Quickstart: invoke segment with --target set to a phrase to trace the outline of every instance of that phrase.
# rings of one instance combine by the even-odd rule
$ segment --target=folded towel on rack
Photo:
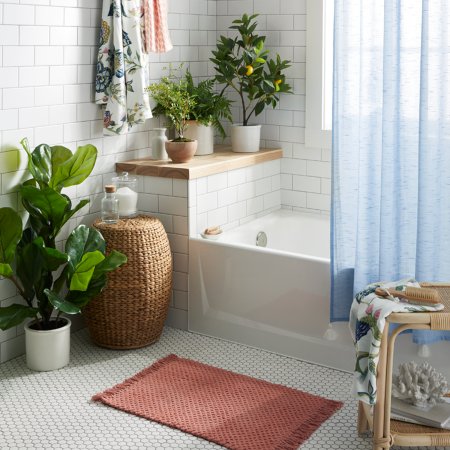
[[[376,376],[381,340],[387,317],[393,312],[413,312],[438,311],[443,309],[444,305],[440,304],[432,306],[415,305],[377,296],[374,290],[378,287],[389,289],[403,290],[407,287],[420,287],[419,283],[413,279],[404,279],[399,281],[374,283],[369,285],[355,296],[351,307],[349,324],[356,350],[356,361],[354,383],[354,392],[357,399],[371,405],[376,404]]]

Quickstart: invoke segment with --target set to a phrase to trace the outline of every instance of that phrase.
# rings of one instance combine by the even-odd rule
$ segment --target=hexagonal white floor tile
[[[222,447],[177,430],[89,401],[92,395],[118,383],[170,353],[219,367],[345,402],[344,407],[325,423],[301,446],[302,450],[342,449],[349,450],[371,450],[370,440],[357,437],[356,429],[356,403],[351,394],[351,374],[338,371],[237,344],[166,327],[160,341],[143,349],[122,351],[102,349],[90,343],[86,329],[72,335],[72,351],[70,365],[58,371],[43,373],[33,372],[27,369],[24,356],[0,365],[0,449],[7,449],[136,449],[193,449],[212,450]]]

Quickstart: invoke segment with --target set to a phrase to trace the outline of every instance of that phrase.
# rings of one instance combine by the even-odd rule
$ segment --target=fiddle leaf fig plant
[[[278,102],[280,93],[292,93],[291,87],[286,81],[284,70],[290,67],[290,61],[281,59],[278,53],[274,59],[269,59],[269,51],[265,47],[266,36],[259,35],[254,32],[257,26],[256,18],[258,14],[250,15],[244,14],[241,18],[233,21],[233,25],[228,28],[236,30],[238,35],[234,38],[221,35],[217,45],[217,49],[212,52],[214,57],[209,59],[215,64],[216,78],[217,82],[224,84],[223,92],[229,88],[237,92],[241,104],[241,108],[243,125],[246,126],[253,114],[257,116],[269,105],[275,108]]]
[[[14,209],[7,207],[0,208],[0,275],[14,283],[23,301],[0,308],[0,329],[5,330],[17,325],[27,318],[35,318],[35,328],[46,330],[60,327],[59,319],[60,313],[77,314],[94,297],[100,293],[107,283],[107,273],[117,269],[127,261],[126,256],[114,250],[107,255],[105,242],[100,232],[93,228],[80,225],[73,230],[66,241],[64,251],[57,248],[56,241],[61,230],[73,215],[90,201],[82,199],[75,207],[67,195],[61,192],[63,188],[80,184],[90,175],[96,162],[97,150],[93,145],[80,146],[75,153],[64,147],[42,144],[31,151],[25,138],[21,143],[28,156],[28,168],[31,178],[22,184],[19,191],[25,209],[29,214],[28,223],[23,229],[21,216]]]

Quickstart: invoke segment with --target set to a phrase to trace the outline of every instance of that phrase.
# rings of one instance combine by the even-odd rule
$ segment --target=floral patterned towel
[[[148,56],[142,51],[141,28],[141,5],[140,0],[104,0],[103,4],[101,29],[96,78],[96,103],[105,105],[104,116],[104,134],[108,135],[125,134],[133,125],[142,123],[152,116],[149,98],[146,88],[148,84]]]
[[[405,279],[394,282],[382,282],[370,284],[362,291],[356,294],[352,304],[349,324],[356,350],[356,362],[354,384],[355,395],[360,400],[371,405],[376,404],[376,375],[382,334],[385,326],[387,316],[394,312],[438,311],[443,309],[445,305],[427,306],[413,305],[393,299],[381,298],[374,293],[376,287],[391,288],[398,290],[404,290],[407,286],[420,287],[419,283],[412,279]]]

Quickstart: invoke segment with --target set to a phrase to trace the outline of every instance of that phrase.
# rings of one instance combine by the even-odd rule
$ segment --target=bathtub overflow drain
[[[267,236],[265,232],[264,231],[260,231],[257,235],[256,240],[256,246],[265,247],[267,246]]]

